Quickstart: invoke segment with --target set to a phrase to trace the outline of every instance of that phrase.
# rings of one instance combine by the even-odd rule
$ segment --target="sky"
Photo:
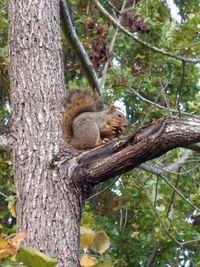
[[[169,7],[171,13],[171,17],[175,20],[180,23],[181,21],[181,16],[179,14],[179,10],[176,5],[175,5],[173,0],[167,0],[167,3]]]

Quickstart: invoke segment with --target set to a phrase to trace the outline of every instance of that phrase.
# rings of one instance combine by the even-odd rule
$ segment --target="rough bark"
[[[12,152],[14,171],[14,176],[17,192],[17,229],[28,232],[28,238],[25,244],[57,258],[60,262],[59,267],[78,266],[79,258],[79,227],[82,201],[78,186],[73,183],[69,173],[65,173],[65,180],[63,174],[49,167],[52,161],[61,146],[63,113],[64,81],[61,57],[60,34],[59,5],[59,0],[39,0],[25,1],[9,0],[9,14],[10,28],[9,37],[10,59],[10,71],[12,106],[13,134],[15,138]]]

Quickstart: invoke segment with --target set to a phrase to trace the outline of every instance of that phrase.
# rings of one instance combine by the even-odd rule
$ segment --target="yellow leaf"
[[[138,238],[138,237],[140,233],[141,232],[136,231],[132,233],[131,236],[133,238]]]
[[[92,257],[85,255],[81,257],[80,264],[82,267],[91,267],[95,265],[96,263],[96,258],[94,257]]]
[[[10,244],[17,250],[19,249],[20,245],[20,243],[26,239],[27,235],[27,233],[25,232],[20,232],[16,234],[13,238],[8,240],[9,244]]]
[[[8,256],[13,255],[16,253],[16,249],[12,247],[11,243],[10,245],[8,240],[4,240],[4,239],[0,237],[0,259],[1,259]]]
[[[102,255],[109,247],[110,246],[110,242],[109,238],[105,232],[105,231],[100,230],[102,231],[97,231],[93,242],[90,247],[91,250]]]
[[[80,230],[80,247],[82,248],[86,248],[90,247],[93,242],[93,241],[95,237],[95,232],[89,228],[83,227],[81,225]]]
[[[13,238],[9,238],[6,240],[0,237],[0,258],[1,260],[4,256],[5,257],[12,255],[15,255],[19,248],[21,240],[22,241],[26,238],[27,234],[24,232],[18,232]]]

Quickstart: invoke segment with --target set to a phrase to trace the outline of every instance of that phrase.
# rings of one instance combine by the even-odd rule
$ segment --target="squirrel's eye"
[[[117,116],[120,118],[122,118],[122,114],[118,113]]]

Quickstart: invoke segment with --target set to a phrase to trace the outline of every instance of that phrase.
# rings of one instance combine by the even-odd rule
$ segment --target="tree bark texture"
[[[59,0],[25,0],[21,1],[15,0],[9,0],[9,20],[10,24],[9,35],[10,72],[12,107],[12,133],[14,140],[12,151],[15,181],[17,193],[17,230],[28,232],[28,238],[25,244],[58,259],[60,267],[72,266],[79,266],[79,227],[82,204],[81,194],[78,186],[74,184],[69,175],[60,173],[49,166],[62,145],[63,103],[65,89],[62,62],[60,40]]]

